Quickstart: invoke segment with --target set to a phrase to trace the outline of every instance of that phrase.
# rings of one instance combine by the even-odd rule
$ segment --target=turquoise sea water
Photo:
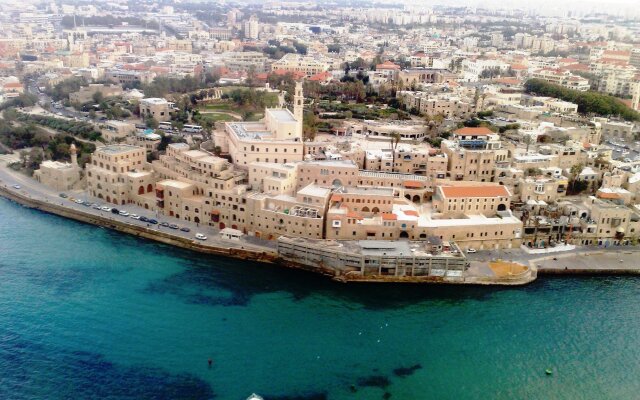
[[[338,284],[310,274],[257,264],[198,255],[30,210],[0,199],[0,399],[244,399],[254,391],[267,399],[401,399],[637,399],[640,392],[640,278],[566,278],[542,279],[528,287],[511,289],[467,287]],[[546,377],[544,369],[552,368],[555,374]]]

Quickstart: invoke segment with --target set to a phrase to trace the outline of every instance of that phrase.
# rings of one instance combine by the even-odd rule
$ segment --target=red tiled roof
[[[361,220],[364,218],[359,214],[355,212],[349,212],[345,215],[349,218],[353,218]]]
[[[455,134],[460,135],[488,135],[495,134],[489,128],[485,127],[464,127],[454,131]]]
[[[326,71],[314,75],[309,78],[310,81],[324,81],[330,78],[331,78],[332,74],[327,71]]]
[[[502,78],[496,79],[496,82],[501,84],[510,85],[517,85],[523,82],[522,81],[522,80],[516,78],[504,77],[506,78]]]
[[[630,52],[628,51],[607,50],[606,50],[602,53],[605,55],[609,55],[626,56],[630,56]]]
[[[402,212],[406,215],[410,216],[414,216],[418,217],[419,215],[417,211],[413,210],[405,210]]]
[[[499,185],[497,186],[444,186],[440,187],[441,191],[445,198],[482,197],[488,198],[493,197],[509,197],[509,193],[505,186]]]
[[[382,213],[381,215],[383,220],[391,221],[392,220],[397,220],[397,215],[392,213]]]
[[[331,201],[333,201],[338,202],[343,201],[343,197],[339,195],[335,194],[333,196],[332,194]]]
[[[417,181],[407,180],[409,181],[404,181],[403,184],[405,188],[423,188],[424,186],[423,182]]]
[[[399,70],[400,68],[400,66],[390,61],[386,61],[385,63],[379,64],[376,65],[376,70],[381,69],[390,69]]]
[[[607,199],[620,199],[621,197],[621,195],[617,193],[603,192],[599,191],[597,192],[597,196],[598,198]]]

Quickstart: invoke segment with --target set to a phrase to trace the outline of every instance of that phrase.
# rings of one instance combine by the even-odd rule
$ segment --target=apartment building
[[[588,91],[590,88],[590,84],[587,79],[573,74],[568,70],[550,69],[543,69],[537,70],[532,73],[533,78],[541,79],[570,89],[581,91]]]
[[[556,178],[544,176],[538,176],[534,177],[524,177],[519,180],[517,194],[523,203],[536,204],[541,202],[546,203],[553,203],[562,197],[564,197],[568,186],[568,181],[565,177],[560,178]]]
[[[109,97],[122,95],[123,91],[121,86],[116,84],[90,84],[87,86],[81,87],[78,91],[69,94],[69,98],[70,102],[75,103],[82,104],[87,103],[93,101],[93,97],[96,93],[100,93],[104,97]]]
[[[146,152],[144,148],[123,144],[99,146],[92,155],[91,160],[86,166],[87,183],[88,189],[92,196],[99,198],[109,203],[122,205],[131,201],[131,187],[130,180],[142,181],[152,174],[144,169],[146,162]],[[143,187],[143,194],[152,192],[152,186]]]
[[[329,64],[313,56],[294,54],[296,53],[289,53],[284,55],[281,59],[272,63],[271,68],[272,71],[280,71],[303,74],[308,78],[328,70],[330,66]]]
[[[247,195],[247,231],[254,236],[270,240],[276,239],[282,235],[286,235],[316,239],[324,239],[324,215],[332,189],[311,184],[295,192],[295,196],[283,195],[272,195],[254,192]]]
[[[452,140],[443,140],[441,144],[442,152],[447,155],[448,167],[447,166],[448,175],[451,179],[459,180],[489,182],[493,181],[496,163],[500,163],[506,161],[508,157],[508,151],[503,149],[500,140],[500,136],[485,127],[476,127],[478,128],[465,127],[455,131]]]
[[[112,142],[121,140],[127,137],[136,133],[136,129],[135,124],[129,122],[113,120],[105,121],[101,129],[102,137],[108,142]]]
[[[171,120],[171,113],[174,109],[174,103],[170,102],[165,99],[161,98],[145,98],[140,101],[140,114],[142,118],[153,118],[159,122],[163,122]]]
[[[438,115],[442,115],[448,118],[454,117],[457,118],[469,118],[475,110],[474,104],[470,101],[466,101],[459,97],[446,94],[435,95],[424,92],[398,91],[396,95],[408,110],[415,110],[423,114],[433,116]]]
[[[152,167],[158,177],[164,180],[157,183],[156,192],[157,207],[166,215],[198,223],[203,223],[221,228],[230,227],[234,229],[244,229],[245,219],[245,194],[248,188],[244,184],[246,177],[246,173],[235,169],[226,160],[200,150],[190,150],[188,145],[180,142],[168,145],[166,155],[161,155],[159,160],[153,162]]]

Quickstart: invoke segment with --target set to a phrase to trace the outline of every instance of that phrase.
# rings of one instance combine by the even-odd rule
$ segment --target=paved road
[[[100,216],[138,226],[147,226],[174,236],[195,240],[195,233],[201,233],[207,236],[207,240],[198,242],[218,247],[244,249],[262,252],[275,252],[275,242],[249,238],[238,240],[227,240],[220,237],[219,229],[187,221],[183,221],[161,215],[157,215],[149,210],[133,205],[116,206],[91,197],[82,191],[74,191],[64,192],[70,197],[66,199],[60,197],[58,192],[42,185],[31,178],[11,170],[0,165],[0,185],[4,186],[25,195],[54,204],[59,204],[69,208]],[[135,214],[171,224],[177,224],[181,228],[189,228],[191,232],[184,232],[179,230],[146,223],[142,221],[100,210],[70,201],[71,197],[110,207],[114,207]],[[15,184],[20,185],[20,189],[12,188]]]

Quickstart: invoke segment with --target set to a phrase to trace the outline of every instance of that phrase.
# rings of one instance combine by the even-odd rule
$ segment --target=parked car
[[[112,212],[112,208],[111,208],[107,206],[104,206],[102,207],[101,208],[102,211]]]
[[[207,237],[204,235],[200,233],[196,233],[195,238],[199,240],[207,240]]]
[[[77,199],[76,198],[75,203],[79,204],[83,204],[83,200],[79,199]]]
[[[472,248],[468,248],[467,251],[467,253],[476,253],[477,251],[476,249]]]
[[[120,212],[119,210],[119,215],[126,217],[130,215],[127,211],[123,210],[121,210]]]
[[[185,232],[190,232],[190,229],[186,227],[182,227],[181,229],[180,227],[180,231]]]
[[[158,221],[154,219],[150,219],[147,221],[151,224],[158,224]]]
[[[68,197],[65,193],[61,193],[58,195],[62,198],[66,198]]]
[[[169,228],[174,229],[179,229],[179,226],[175,224],[171,224],[170,223]]]
[[[118,214],[121,212],[116,208],[112,208],[111,211],[113,214]]]
[[[130,218],[134,219],[139,220],[142,218],[136,214],[132,214],[131,213]]]
[[[92,206],[93,209],[101,210],[103,208],[99,205],[94,203]]]
[[[149,222],[149,219],[143,216],[140,216],[139,220],[143,222]]]
[[[159,226],[165,227],[169,227],[169,223],[165,222],[163,222],[159,224],[161,225]]]
[[[17,189],[21,189],[21,186],[16,184],[12,186],[14,187],[13,188]]]

